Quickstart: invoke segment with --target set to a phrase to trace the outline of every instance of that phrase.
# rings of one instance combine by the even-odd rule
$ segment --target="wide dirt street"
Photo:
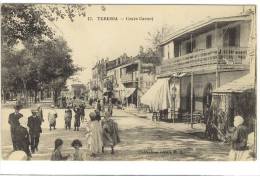
[[[162,122],[152,122],[151,120],[138,117],[130,114],[122,110],[114,110],[114,114],[113,119],[119,124],[121,143],[115,147],[115,154],[111,156],[109,147],[106,149],[104,154],[100,154],[95,158],[90,157],[86,148],[84,135],[85,135],[84,123],[79,131],[66,131],[64,128],[64,110],[60,109],[56,109],[58,114],[57,125],[57,129],[54,131],[49,131],[47,118],[48,108],[43,109],[45,121],[42,126],[43,132],[41,135],[39,147],[39,152],[33,155],[32,160],[49,160],[54,147],[54,141],[57,137],[63,139],[64,143],[64,153],[73,154],[73,149],[70,144],[73,139],[80,139],[83,143],[83,149],[86,153],[88,160],[170,160],[185,161],[190,160],[194,161],[199,160],[227,160],[229,150],[229,146],[220,142],[213,142],[205,140],[202,136],[203,126],[198,124],[192,130],[188,124],[178,123],[174,124]],[[2,157],[5,159],[12,150],[10,131],[8,122],[8,114],[14,110],[6,108],[2,109],[1,120],[1,125],[2,129],[1,133],[2,141]],[[26,124],[27,118],[30,114],[30,109],[22,109],[21,112],[24,115],[22,124]],[[88,115],[91,110],[86,110],[86,115]]]

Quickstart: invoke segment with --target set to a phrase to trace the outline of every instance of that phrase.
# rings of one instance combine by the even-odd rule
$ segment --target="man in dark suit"
[[[8,123],[10,124],[11,136],[13,145],[13,149],[14,151],[17,150],[17,139],[16,141],[17,134],[16,129],[19,125],[20,127],[19,119],[23,117],[24,116],[20,113],[19,112],[21,108],[21,105],[18,105],[18,104],[14,106],[15,112],[10,114],[9,116]]]
[[[40,135],[41,131],[42,133],[42,129],[41,127],[42,121],[41,117],[37,116],[38,110],[36,109],[32,109],[32,114],[29,118],[28,116],[28,121],[27,125],[29,128],[29,132],[31,143],[31,149],[32,153],[35,153],[35,150],[38,151],[38,147]]]
[[[31,157],[31,153],[29,147],[30,143],[29,134],[26,128],[20,125],[16,127],[16,148],[17,146],[16,150],[20,150],[25,152],[27,155],[29,161]]]

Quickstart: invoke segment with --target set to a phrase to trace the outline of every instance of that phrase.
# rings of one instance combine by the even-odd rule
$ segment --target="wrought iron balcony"
[[[190,53],[179,57],[168,59],[163,61],[162,65],[159,68],[159,75],[175,72],[179,72],[202,71],[210,71],[218,69],[220,70],[223,69],[248,69],[249,67],[249,62],[246,60],[247,48],[231,47],[227,47],[229,48],[217,48],[205,49]]]
[[[136,76],[133,76],[133,74],[124,74],[126,75],[122,75],[121,80],[121,82],[125,83],[130,82],[137,82],[138,80]]]

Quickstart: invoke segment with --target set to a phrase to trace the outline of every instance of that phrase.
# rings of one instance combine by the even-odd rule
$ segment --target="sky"
[[[138,52],[141,45],[145,47],[149,46],[148,36],[148,32],[152,33],[166,25],[176,29],[182,28],[193,23],[210,18],[226,16],[237,15],[243,10],[243,6],[199,5],[105,5],[105,10],[102,10],[102,5],[91,5],[90,7],[86,5],[86,17],[76,17],[73,23],[68,19],[56,21],[54,27],[57,32],[57,35],[61,35],[68,43],[68,45],[72,50],[72,58],[75,64],[84,68],[84,71],[78,73],[74,78],[78,78],[78,81],[85,84],[91,79],[92,74],[91,69],[97,61],[102,58],[108,58],[111,60],[116,58],[124,53],[130,56],[135,56]],[[145,21],[141,20],[131,21],[125,20],[126,17],[130,18],[134,17],[138,18],[141,17],[153,18],[154,19]],[[117,17],[119,21],[102,21],[97,19],[97,17]],[[74,83],[70,79],[67,84]],[[90,16],[94,20],[88,20]]]

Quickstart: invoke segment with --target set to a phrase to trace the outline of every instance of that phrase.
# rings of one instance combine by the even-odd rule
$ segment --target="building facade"
[[[249,72],[249,61],[246,56],[250,32],[251,17],[247,15],[241,15],[243,16],[238,16],[210,19],[199,24],[192,25],[175,33],[161,43],[160,48],[161,46],[163,60],[162,64],[159,68],[157,78],[167,78],[171,77],[170,82],[170,90],[173,90],[173,86],[177,96],[173,99],[176,111],[190,113],[196,111],[203,113],[206,107],[211,105],[212,91],[218,87],[245,75]],[[182,77],[174,76],[179,74],[183,72]]]

